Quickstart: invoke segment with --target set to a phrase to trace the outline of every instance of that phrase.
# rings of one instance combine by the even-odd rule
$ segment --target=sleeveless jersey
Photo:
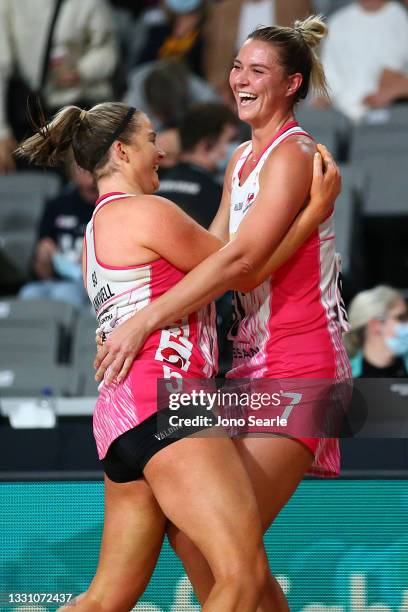
[[[155,332],[149,337],[136,358],[129,374],[123,382],[100,386],[100,395],[94,411],[94,432],[100,458],[104,457],[112,441],[150,416],[157,410],[157,378],[208,378],[215,375],[217,364],[217,343],[214,305],[210,305],[186,318]],[[132,195],[123,193],[109,193],[98,199],[92,218],[87,227],[85,240],[86,256],[86,279],[88,295],[94,307],[99,324],[98,331],[108,335],[115,328],[175,285],[185,274],[163,258],[144,264],[127,267],[108,266],[99,260],[95,248],[95,232],[94,223],[95,215],[107,204]]]
[[[349,360],[342,341],[342,333],[348,326],[340,292],[340,257],[335,251],[335,238],[332,213],[299,250],[271,277],[248,293],[235,292],[233,301],[234,309],[234,321],[229,335],[233,342],[233,364],[227,378],[317,378],[341,381],[351,379]],[[256,166],[244,183],[240,184],[241,172],[252,149],[251,142],[243,151],[233,171],[229,234],[234,235],[245,216],[255,201],[259,191],[259,175],[269,155],[285,140],[295,134],[309,135],[300,128],[297,122],[291,122],[282,128],[263,152]],[[320,447],[316,453],[315,464],[311,471],[321,474],[330,475],[337,473],[339,468],[339,458],[338,447],[328,439],[322,439]]]

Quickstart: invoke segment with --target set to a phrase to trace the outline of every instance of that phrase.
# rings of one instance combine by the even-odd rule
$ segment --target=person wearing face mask
[[[236,145],[238,120],[235,114],[225,105],[218,103],[203,103],[194,105],[189,109],[180,123],[179,130],[181,145],[180,162],[173,168],[167,172],[161,182],[158,194],[175,202],[189,215],[202,226],[208,229],[218,209],[222,193],[222,186],[217,179],[217,173],[225,171],[230,155],[230,150],[235,151]]]
[[[72,163],[68,171],[71,176],[71,182],[54,198],[46,203],[38,229],[38,237],[33,256],[32,266],[33,280],[22,287],[19,293],[19,298],[27,300],[36,299],[50,299],[66,301],[79,310],[88,306],[87,297],[82,284],[81,257],[82,251],[84,230],[91,217],[97,193],[92,175]]]
[[[345,335],[345,341],[349,353],[353,378],[408,378],[408,308],[402,296],[397,290],[387,286],[380,285],[369,290],[363,291],[356,295],[350,304],[349,313],[349,320],[352,330]]]

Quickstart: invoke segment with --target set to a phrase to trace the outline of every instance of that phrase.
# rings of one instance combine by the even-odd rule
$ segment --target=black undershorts
[[[207,429],[209,425],[204,426],[203,424],[173,428],[168,425],[168,417],[176,414],[180,417],[190,418],[203,416],[203,411],[196,411],[192,407],[182,408],[176,412],[168,410],[153,414],[136,427],[125,432],[112,442],[104,459],[101,460],[106,474],[111,481],[118,483],[125,483],[143,478],[143,470],[150,459],[161,450],[183,438]]]

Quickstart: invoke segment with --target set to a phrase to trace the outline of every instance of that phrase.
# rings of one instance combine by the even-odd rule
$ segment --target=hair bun
[[[328,29],[321,15],[312,15],[303,20],[296,20],[294,24],[294,29],[303,39],[310,48],[314,48],[318,46],[323,38],[327,35]]]

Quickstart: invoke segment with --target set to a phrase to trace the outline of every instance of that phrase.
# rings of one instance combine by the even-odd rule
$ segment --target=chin
[[[238,109],[238,113],[239,119],[240,119],[245,122],[249,123],[257,117],[258,111],[257,109],[244,108],[240,107]]]
[[[238,114],[240,120],[250,125],[254,122],[256,117],[256,113],[240,112]]]

